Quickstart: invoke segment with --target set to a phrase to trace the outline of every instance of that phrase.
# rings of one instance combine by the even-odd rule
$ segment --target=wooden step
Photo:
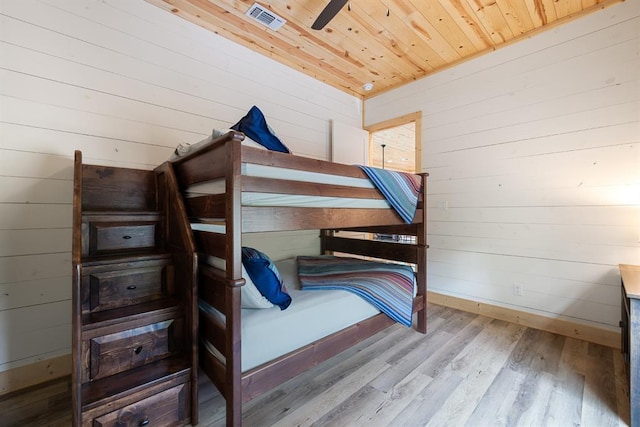
[[[166,318],[184,317],[184,309],[180,301],[174,298],[166,298],[158,300],[115,309],[83,314],[82,319],[82,337],[93,336],[100,333],[100,331],[95,332],[93,331],[109,328],[110,332],[126,329],[154,321],[160,321]]]
[[[189,361],[181,355],[164,359],[136,368],[82,385],[82,392],[83,412],[139,392],[144,389],[160,383],[175,380],[176,383],[186,382],[190,374]]]

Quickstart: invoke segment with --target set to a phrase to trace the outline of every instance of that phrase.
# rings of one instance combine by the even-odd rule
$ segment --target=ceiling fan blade
[[[315,30],[319,30],[329,23],[333,18],[344,6],[349,0],[331,0],[317,18],[313,24],[311,28]]]

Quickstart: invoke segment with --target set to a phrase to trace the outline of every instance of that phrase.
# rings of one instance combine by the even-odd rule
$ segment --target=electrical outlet
[[[514,283],[513,286],[513,294],[516,296],[522,296],[523,294],[523,285],[518,283]]]

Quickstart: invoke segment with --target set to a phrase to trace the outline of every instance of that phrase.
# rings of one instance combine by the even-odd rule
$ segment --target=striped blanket
[[[422,184],[422,177],[418,175],[366,166],[360,166],[379,191],[383,194],[388,201],[406,223],[412,223],[415,215],[418,199]]]
[[[413,292],[415,281],[413,270],[409,266],[364,260],[355,258],[328,256],[297,256],[299,282],[302,289],[307,290],[337,289],[350,291],[360,296],[372,304],[392,319],[410,328],[412,322]]]

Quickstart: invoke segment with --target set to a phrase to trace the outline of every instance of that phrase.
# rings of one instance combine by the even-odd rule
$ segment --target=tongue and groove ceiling
[[[621,0],[352,0],[321,30],[310,29],[313,23],[330,0],[279,0],[259,3],[267,10],[287,21],[280,29],[274,31],[244,15],[255,0],[145,0],[196,24],[344,91],[364,99],[400,86],[479,55],[487,54],[504,45],[600,10]],[[368,91],[363,88],[366,83],[373,83],[373,88]]]

